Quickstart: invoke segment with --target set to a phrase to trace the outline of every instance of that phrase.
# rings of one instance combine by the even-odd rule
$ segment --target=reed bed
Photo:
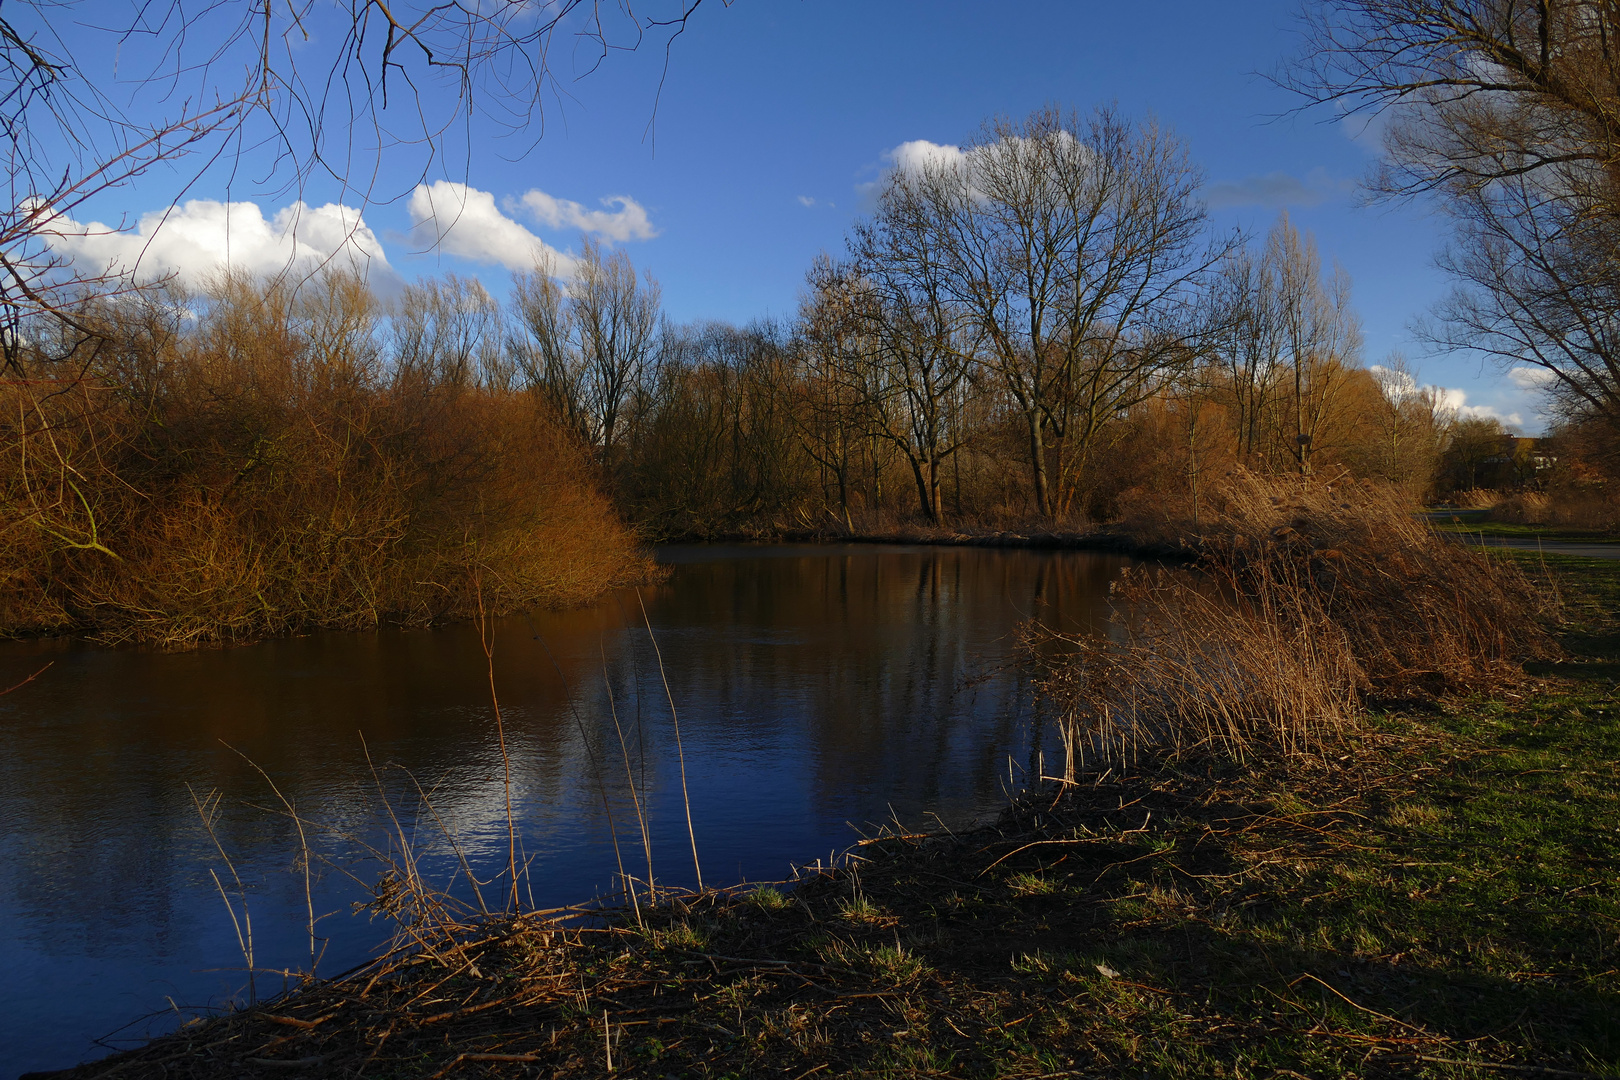
[[[1544,492],[1526,491],[1513,494],[1492,505],[1489,520],[1511,524],[1543,526],[1579,532],[1590,532],[1612,535],[1620,531],[1620,499],[1600,486],[1585,487],[1570,485]]]
[[[1525,660],[1551,658],[1559,651],[1545,627],[1557,614],[1552,595],[1533,585],[1516,565],[1450,544],[1419,519],[1400,491],[1383,485],[1270,478],[1237,471],[1213,493],[1211,509],[1195,532],[1187,526],[1182,539],[1201,553],[1194,570],[1135,570],[1118,584],[1119,611],[1108,639],[1031,632],[1032,653],[1043,666],[1042,690],[1059,708],[1069,753],[1066,776],[1092,763],[1113,764],[1149,745],[1180,753],[1211,749],[1243,759],[1258,753],[1316,753],[1354,728],[1368,700],[1401,700],[1490,688],[1520,678]]]

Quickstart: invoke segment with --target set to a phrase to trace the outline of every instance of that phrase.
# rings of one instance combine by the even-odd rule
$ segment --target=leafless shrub
[[[359,629],[386,623],[420,625],[475,615],[480,587],[489,610],[577,603],[645,571],[644,557],[596,487],[588,455],[534,396],[473,377],[465,365],[389,364],[379,350],[375,302],[358,281],[334,276],[321,291],[226,280],[211,297],[86,306],[81,321],[96,320],[101,341],[75,370],[41,338],[30,376],[0,386],[0,633],[83,631],[106,641],[144,641],[178,647],[325,627]]]

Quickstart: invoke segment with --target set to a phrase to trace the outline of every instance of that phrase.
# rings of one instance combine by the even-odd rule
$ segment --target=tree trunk
[[[931,524],[938,524],[938,513],[931,494],[929,477],[925,472],[924,463],[915,456],[907,454],[912,469],[919,499],[920,508],[926,520]],[[932,472],[931,467],[927,472]]]
[[[1028,414],[1029,435],[1032,466],[1032,476],[1037,513],[1043,517],[1050,517],[1047,475],[1047,467],[1045,458],[1044,425],[1038,411],[1032,409]]]

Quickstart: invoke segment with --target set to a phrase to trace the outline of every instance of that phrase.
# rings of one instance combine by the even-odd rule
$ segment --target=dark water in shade
[[[381,802],[361,742],[397,794],[411,769],[482,872],[504,866],[506,841],[501,765],[483,652],[472,626],[428,631],[317,635],[234,649],[171,654],[47,642],[0,644],[0,687],[56,661],[38,680],[0,701],[0,1078],[88,1059],[174,1024],[181,1008],[225,1005],[246,988],[237,938],[210,871],[230,881],[187,792],[223,792],[217,834],[246,886],[259,968],[309,965],[297,837],[289,821],[260,809],[275,799],[254,761],[304,813],[331,825],[316,848],[369,882],[377,874],[337,832],[375,837]],[[1108,586],[1127,560],[1089,553],[847,545],[677,547],[660,550],[669,580],[642,590],[680,717],[698,849],[708,884],[777,879],[858,839],[852,828],[897,817],[909,826],[961,822],[993,812],[1024,779],[1036,729],[1024,678],[1006,664],[1018,623],[1033,615],[1071,630],[1101,625]],[[624,761],[650,802],[655,877],[667,885],[693,881],[669,706],[635,593],[627,591],[582,610],[503,620],[495,626],[495,671],[513,769],[513,798],[537,904],[574,903],[614,888],[615,862],[601,793],[605,788],[629,873],[646,875]],[[348,914],[360,888],[326,865],[315,888],[327,974],[351,967],[387,938],[388,926]],[[428,874],[448,880],[452,854],[421,821]],[[609,688],[628,747],[615,735]],[[111,1042],[94,1041],[143,1016]]]

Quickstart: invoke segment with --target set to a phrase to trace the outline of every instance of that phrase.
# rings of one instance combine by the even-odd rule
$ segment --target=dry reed
[[[1492,506],[1490,520],[1515,524],[1538,525],[1571,530],[1613,534],[1620,530],[1620,500],[1600,485],[1582,486],[1570,485],[1555,488],[1547,492],[1523,492],[1515,494]]]
[[[1134,570],[1116,587],[1121,604],[1110,639],[1066,638],[1034,651],[1044,663],[1043,690],[1061,711],[1072,772],[1089,756],[1116,764],[1146,745],[1178,753],[1210,748],[1241,758],[1257,753],[1292,754],[1319,749],[1352,728],[1367,699],[1408,699],[1483,688],[1519,677],[1523,660],[1557,654],[1543,623],[1554,614],[1552,600],[1535,589],[1515,565],[1448,543],[1417,517],[1397,489],[1365,483],[1335,484],[1300,478],[1276,479],[1237,471],[1214,491],[1201,530],[1189,537],[1203,554],[1196,570]],[[1033,643],[1053,638],[1036,631]]]

